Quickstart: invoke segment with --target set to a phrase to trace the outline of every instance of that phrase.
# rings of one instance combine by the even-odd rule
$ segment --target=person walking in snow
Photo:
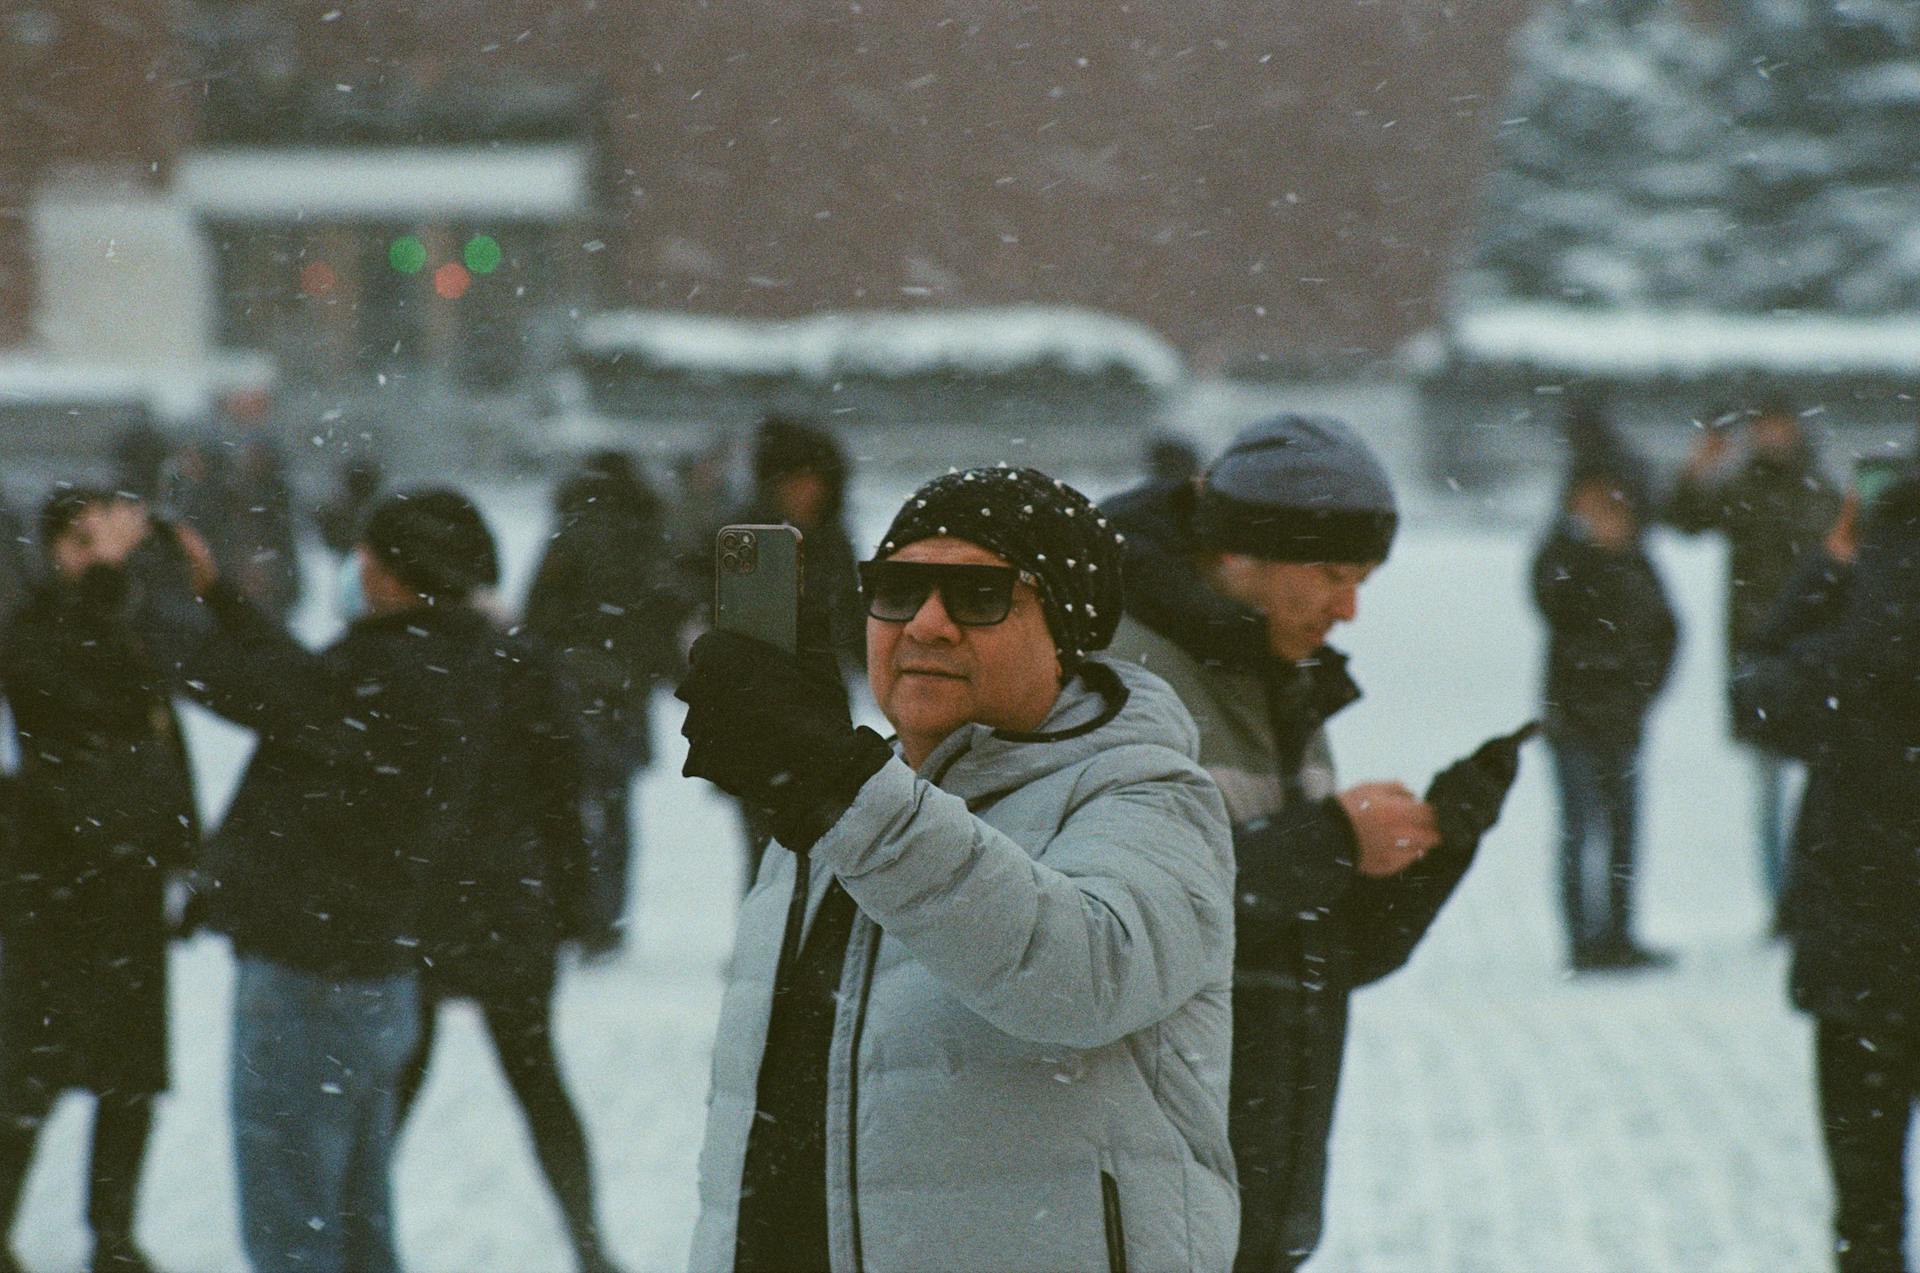
[[[1534,558],[1531,577],[1534,600],[1547,626],[1548,642],[1544,690],[1546,735],[1554,761],[1560,804],[1560,895],[1572,967],[1576,972],[1638,969],[1665,965],[1671,958],[1640,945],[1633,931],[1633,895],[1639,835],[1639,764],[1647,714],[1671,673],[1678,639],[1677,619],[1641,537],[1646,498],[1640,471],[1609,433],[1587,430],[1574,433],[1575,452],[1558,517]]]
[[[423,940],[441,935],[422,917],[422,891],[465,860],[513,841],[501,818],[517,806],[501,794],[551,770],[552,733],[510,709],[526,660],[470,601],[499,576],[494,542],[474,505],[451,490],[413,490],[383,499],[363,526],[358,553],[366,612],[321,653],[308,652],[230,582],[197,536],[179,535],[192,561],[193,589],[156,590],[140,612],[141,631],[181,690],[258,735],[258,744],[210,854],[209,921],[232,938],[236,959],[232,1097],[242,1239],[254,1273],[391,1273],[396,1268],[389,1175],[404,1070],[420,1045],[421,995],[417,967]]]
[[[1792,947],[1791,992],[1795,1004],[1814,1018],[1814,1068],[1825,1149],[1834,1190],[1833,1247],[1840,1273],[1896,1273],[1908,1269],[1906,1149],[1920,1095],[1920,960],[1915,943],[1920,883],[1920,643],[1920,472],[1911,471],[1862,513],[1852,501],[1762,625],[1732,680],[1733,706],[1739,726],[1758,741],[1808,763],[1811,773],[1794,836],[1794,870],[1782,899],[1782,930]]]
[[[1126,614],[1111,651],[1167,679],[1200,726],[1200,759],[1226,795],[1237,860],[1231,1136],[1241,1192],[1240,1270],[1291,1270],[1313,1253],[1321,1232],[1328,1145],[1342,1060],[1350,992],[1402,966],[1462,877],[1513,776],[1511,768],[1466,766],[1424,803],[1399,783],[1375,782],[1338,790],[1324,723],[1359,697],[1343,656],[1324,643],[1333,627],[1356,618],[1358,589],[1386,557],[1398,522],[1389,479],[1362,439],[1338,420],[1287,415],[1244,429],[1200,481],[1150,483],[1109,502],[1113,518],[1126,535]]]
[[[536,642],[502,635],[493,642],[497,666],[509,672],[498,684],[496,743],[505,743],[482,819],[421,863],[422,884],[418,920],[420,975],[420,1037],[400,1076],[399,1119],[403,1125],[428,1074],[441,1003],[462,998],[474,1004],[527,1125],[539,1165],[556,1200],[579,1273],[614,1273],[599,1228],[591,1163],[584,1127],[561,1073],[552,1023],[560,947],[569,940],[586,945],[604,932],[604,915],[596,891],[594,849],[583,824],[586,737],[558,660]]]
[[[132,1273],[149,1268],[135,1238],[136,1194],[152,1126],[155,1097],[168,1088],[167,875],[191,868],[200,845],[190,771],[165,677],[127,617],[139,582],[130,578],[126,560],[144,533],[146,514],[137,502],[103,490],[68,487],[49,498],[39,520],[47,573],[13,615],[0,646],[0,675],[21,743],[13,836],[0,878],[0,1202],[10,1223],[18,1208],[39,1132],[59,1093],[73,1087],[96,1095],[85,1211],[96,1241],[89,1269]],[[0,1271],[18,1267],[0,1242]]]
[[[798,625],[800,645],[810,660],[844,678],[865,664],[864,624],[854,550],[844,522],[849,466],[841,444],[830,432],[813,422],[776,415],[763,420],[755,433],[752,454],[754,490],[750,499],[724,519],[725,523],[790,525],[802,532],[804,565]],[[750,889],[772,833],[752,808],[742,806],[744,883]],[[700,571],[710,601],[713,534],[708,532],[699,550]]]
[[[588,876],[589,926],[582,940],[589,953],[605,955],[617,950],[624,939],[633,848],[631,791],[637,775],[651,760],[651,698],[656,684],[679,670],[679,629],[684,616],[674,588],[658,497],[625,454],[605,451],[592,456],[560,485],[555,497],[556,525],[530,588],[525,609],[526,631],[556,653],[579,709],[585,769],[582,796],[592,859]]]
[[[1743,412],[1727,412],[1707,422],[1670,497],[1665,520],[1684,533],[1720,532],[1729,548],[1727,579],[1727,645],[1729,670],[1756,639],[1774,601],[1809,558],[1815,557],[1839,510],[1839,497],[1820,469],[1817,457],[1788,401],[1777,396],[1767,399],[1748,420]],[[1750,754],[1756,784],[1758,852],[1769,902],[1779,904],[1787,876],[1789,760],[1753,740],[1751,728],[1736,719],[1736,738]],[[1734,429],[1743,425],[1747,449],[1743,459],[1734,459]]]
[[[706,778],[763,812],[777,840],[744,907],[717,1039],[691,1267],[696,1270],[852,1270],[857,1268],[1226,1270],[1233,1258],[1237,1211],[1226,1117],[1233,914],[1231,836],[1219,790],[1198,764],[1194,722],[1164,681],[1135,665],[1099,657],[1121,616],[1120,547],[1105,517],[1079,493],[1028,468],[950,473],[910,496],[862,572],[870,686],[898,739],[850,726],[844,694],[815,668],[758,641],[714,631],[695,644],[685,684],[687,775]]]

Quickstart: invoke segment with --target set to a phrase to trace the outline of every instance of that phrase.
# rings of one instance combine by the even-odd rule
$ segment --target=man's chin
[[[890,722],[902,733],[945,734],[970,720],[972,699],[965,680],[921,675],[903,676],[897,682],[886,706]]]

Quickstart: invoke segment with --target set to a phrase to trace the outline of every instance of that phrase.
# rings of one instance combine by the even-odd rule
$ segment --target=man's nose
[[[1357,616],[1357,586],[1349,586],[1338,590],[1334,596],[1332,610],[1333,617],[1340,622],[1352,622]]]
[[[904,633],[911,639],[922,644],[953,643],[961,639],[961,632],[946,611],[941,592],[936,588],[931,590],[914,617],[905,625]]]

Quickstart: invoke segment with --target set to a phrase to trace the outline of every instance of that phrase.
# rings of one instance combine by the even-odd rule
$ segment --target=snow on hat
[[[451,489],[429,488],[399,492],[381,501],[370,514],[360,538],[376,559],[402,583],[425,595],[459,600],[479,588],[495,585],[500,574],[494,539],[476,507],[466,497]]]
[[[1252,425],[1241,431],[1204,477],[1194,516],[1194,531],[1201,544],[1215,551],[1241,553],[1277,561],[1370,563],[1386,559],[1397,525],[1397,509],[1387,473],[1364,441],[1343,422],[1329,417],[1284,414]]]
[[[1094,503],[1075,489],[1032,468],[996,467],[954,471],[926,483],[907,500],[887,531],[876,557],[883,559],[914,542],[949,535],[984,547],[1040,580],[1038,589],[1048,626],[1063,665],[1069,667],[1110,643],[1122,614],[1121,537]]]

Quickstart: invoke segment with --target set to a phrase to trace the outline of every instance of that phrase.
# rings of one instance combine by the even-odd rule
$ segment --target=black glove
[[[872,729],[852,727],[843,687],[807,669],[797,658],[769,644],[717,629],[702,636],[691,649],[689,674],[675,693],[689,707],[681,732],[690,742],[683,775],[704,778],[765,813],[778,842],[796,852],[805,852],[835,823],[868,779],[894,755],[891,748]]]
[[[1471,850],[1498,819],[1504,801],[1518,773],[1520,746],[1538,731],[1538,723],[1530,723],[1514,733],[1490,739],[1469,756],[1449,766],[1434,778],[1424,798],[1434,809],[1443,843],[1450,848]]]

